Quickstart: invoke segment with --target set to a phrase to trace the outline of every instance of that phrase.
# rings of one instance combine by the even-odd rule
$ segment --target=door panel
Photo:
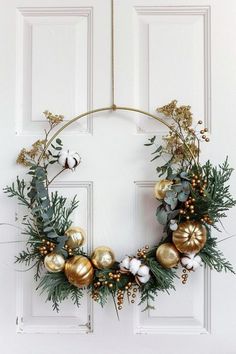
[[[61,354],[67,351],[107,354],[145,353],[178,354],[236,354],[236,338],[235,301],[236,283],[234,275],[216,274],[202,268],[189,277],[186,286],[176,279],[176,290],[169,295],[160,294],[156,300],[154,311],[144,312],[137,304],[124,306],[118,322],[111,300],[103,310],[85,296],[79,310],[70,303],[63,304],[57,315],[38,293],[30,272],[22,272],[20,267],[14,264],[14,256],[22,247],[22,243],[13,243],[17,240],[24,241],[17,228],[1,226],[2,242],[14,242],[0,245],[1,282],[0,303],[0,345],[5,354],[41,354],[46,352]],[[154,113],[156,108],[176,98],[182,104],[191,104],[195,120],[202,119],[211,132],[211,142],[202,150],[202,159],[211,158],[216,165],[228,154],[232,165],[236,168],[235,147],[235,95],[236,73],[235,69],[236,3],[232,0],[227,0],[227,6],[220,1],[182,0],[115,0],[115,104],[139,108]],[[45,109],[65,115],[65,121],[82,112],[111,105],[111,71],[110,0],[2,0],[0,4],[0,100],[2,112],[2,128],[0,132],[2,169],[0,179],[1,188],[12,182],[17,174],[23,176],[25,171],[14,163],[20,148],[30,146],[42,132],[45,126],[42,113]],[[155,133],[160,140],[166,129],[158,123],[137,114],[118,111],[102,113],[84,118],[67,128],[61,136],[65,147],[79,152],[83,160],[78,169],[59,178],[52,188],[69,197],[77,194],[80,201],[78,210],[74,216],[74,222],[85,229],[87,234],[86,250],[91,251],[94,247],[105,244],[113,249],[118,260],[146,244],[155,245],[161,237],[162,228],[155,220],[156,201],[153,197],[153,187],[157,179],[154,163],[150,163],[150,149],[143,146],[147,139]],[[17,223],[21,215],[19,208],[1,192],[0,197],[1,222]],[[236,266],[234,247],[236,239],[232,238],[220,244],[228,259]],[[233,210],[226,221],[222,238],[234,233],[235,219]],[[233,175],[231,192],[236,195],[236,181]]]

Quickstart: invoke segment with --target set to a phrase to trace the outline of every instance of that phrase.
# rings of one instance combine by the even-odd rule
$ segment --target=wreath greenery
[[[58,311],[60,303],[69,298],[79,307],[85,288],[93,299],[103,306],[111,294],[117,309],[121,309],[126,295],[132,304],[137,294],[140,293],[140,303],[146,303],[145,309],[152,308],[152,301],[159,292],[169,292],[174,286],[178,265],[183,266],[182,283],[186,283],[189,272],[195,271],[201,264],[219,272],[226,271],[234,272],[232,265],[227,261],[217,246],[217,239],[211,235],[212,228],[219,230],[218,225],[228,210],[234,206],[236,202],[230,194],[228,182],[233,170],[229,166],[227,159],[216,168],[208,161],[201,165],[199,159],[201,142],[209,142],[206,128],[202,128],[202,122],[198,121],[196,128],[192,128],[192,114],[189,106],[177,106],[177,101],[173,101],[167,105],[157,109],[158,114],[162,116],[160,120],[168,122],[169,131],[160,144],[155,136],[149,139],[145,145],[156,148],[152,153],[152,161],[165,161],[163,165],[158,164],[156,171],[161,178],[155,186],[155,196],[158,201],[156,215],[157,221],[163,225],[163,236],[159,245],[146,246],[138,250],[135,255],[126,256],[121,262],[117,262],[111,249],[107,247],[99,247],[90,254],[83,252],[84,231],[80,228],[72,225],[72,214],[78,206],[78,201],[76,196],[70,201],[56,192],[50,192],[49,187],[53,180],[65,171],[75,169],[80,163],[80,156],[76,153],[64,150],[62,141],[58,138],[52,142],[51,133],[63,120],[63,116],[44,111],[45,117],[50,126],[45,132],[45,139],[34,142],[30,150],[22,149],[17,159],[18,163],[28,168],[29,183],[17,177],[16,182],[4,189],[9,197],[16,197],[22,207],[27,208],[27,215],[22,219],[23,233],[27,238],[25,249],[16,258],[16,262],[35,268],[34,280],[38,282],[37,289],[46,294],[46,299],[52,302],[53,309]],[[60,171],[49,181],[48,174],[49,167],[57,163],[61,166]]]

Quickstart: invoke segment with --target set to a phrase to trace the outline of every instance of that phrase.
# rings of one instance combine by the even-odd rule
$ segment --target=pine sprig
[[[19,253],[18,256],[15,257],[15,263],[19,263],[24,264],[27,266],[29,266],[37,259],[39,254],[34,252],[32,252],[32,250],[27,247],[27,248]]]
[[[31,267],[27,269],[26,270],[26,271],[32,269],[33,267],[35,271],[34,274],[34,278],[36,282],[40,277],[40,276],[42,269],[43,264],[42,260],[42,256],[39,254],[38,250],[32,247],[26,247],[26,249],[20,252],[15,258],[15,263],[23,264],[27,267]]]
[[[163,268],[156,260],[153,256],[154,250],[157,248],[153,248],[147,256],[146,263],[149,267],[151,272],[151,279],[147,283],[142,286],[140,290],[141,296],[140,304],[145,303],[147,304],[143,311],[150,309],[154,309],[154,306],[152,304],[159,292],[165,292],[168,294],[170,293],[169,290],[175,290],[174,281],[177,276],[175,270],[171,269]]]
[[[230,187],[227,183],[232,175],[233,169],[229,167],[228,159],[227,157],[223,164],[216,167],[214,167],[209,160],[200,168],[200,170],[204,178],[207,182],[207,187],[205,191],[205,196],[203,197],[192,191],[193,196],[196,200],[195,206],[196,214],[200,220],[204,214],[208,214],[213,222],[213,226],[216,227],[215,223],[219,222],[221,218],[225,218],[228,210],[236,205],[236,200],[232,196],[230,192]]]
[[[24,180],[20,180],[18,176],[17,177],[16,183],[13,182],[11,186],[7,186],[3,189],[4,193],[8,194],[8,197],[16,197],[18,200],[20,205],[22,205],[28,208],[31,208],[30,200],[28,198],[26,194],[27,188],[26,189],[26,184]]]
[[[59,195],[58,192],[56,192],[51,194],[51,205],[53,212],[52,216],[54,227],[54,228],[58,234],[63,235],[64,235],[65,231],[71,226],[72,222],[70,219],[73,213],[78,206],[79,202],[77,199],[77,196],[74,196],[72,200],[70,202],[68,206],[67,207],[68,200],[64,197]]]
[[[199,254],[201,258],[205,264],[206,265],[210,267],[210,269],[214,269],[218,272],[220,272],[225,271],[225,272],[229,271],[235,274],[233,267],[229,261],[225,258],[222,252],[218,249],[217,244],[217,239],[211,237],[209,235],[206,243],[204,247],[200,252]]]
[[[68,282],[67,278],[63,272],[55,273],[51,273],[47,272],[42,278],[36,290],[41,290],[41,294],[46,293],[46,301],[51,301],[52,303],[53,310],[59,311],[59,304],[65,300],[70,298],[77,307],[81,306],[80,305],[80,301],[83,295],[83,289],[76,287]]]

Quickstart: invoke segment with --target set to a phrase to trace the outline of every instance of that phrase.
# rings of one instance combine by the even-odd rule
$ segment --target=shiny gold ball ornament
[[[46,269],[50,272],[55,273],[59,272],[63,270],[65,265],[65,261],[64,257],[60,254],[54,253],[56,252],[52,252],[48,254],[47,254],[44,259],[44,265]]]
[[[196,221],[192,221],[190,220],[179,224],[179,225],[177,230],[173,232],[173,236],[172,238],[173,242],[178,250],[182,253],[196,253],[200,251],[204,246],[206,241],[207,233],[206,227],[200,222]]]
[[[81,255],[77,255],[70,258],[66,261],[65,268],[65,274],[69,282],[75,286],[80,287],[88,286],[93,281],[94,271],[93,266],[89,259],[86,257]]]
[[[67,242],[66,240],[66,244],[70,249],[74,249],[79,247],[83,245],[85,238],[85,232],[82,228],[78,227],[70,227],[65,233],[65,234],[68,238]]]
[[[104,269],[111,268],[115,261],[115,257],[113,252],[110,247],[104,246],[99,246],[101,247],[97,247],[93,252],[91,256],[91,260],[95,267],[99,269]]]
[[[156,258],[159,263],[165,268],[170,268],[175,267],[178,263],[180,259],[180,255],[179,252],[174,245],[175,244],[169,243],[163,243],[157,248],[156,253]]]
[[[158,181],[155,186],[154,193],[156,198],[160,200],[164,199],[167,191],[169,188],[173,183],[174,182],[166,179],[161,179],[163,180]]]

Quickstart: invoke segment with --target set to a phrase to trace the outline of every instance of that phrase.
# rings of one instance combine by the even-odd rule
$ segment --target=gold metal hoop
[[[49,147],[53,140],[65,129],[73,123],[84,117],[85,117],[91,114],[107,111],[117,111],[115,110],[126,111],[135,112],[152,118],[169,128],[172,131],[178,134],[179,137],[189,152],[192,158],[195,162],[198,166],[198,164],[193,153],[190,148],[186,143],[184,139],[181,136],[175,129],[174,127],[167,123],[161,118],[155,115],[145,111],[135,108],[123,106],[121,106],[111,105],[113,106],[100,108],[88,111],[77,116],[73,118],[67,122],[60,128],[56,131],[48,141],[45,147],[45,150]],[[42,160],[43,154],[40,155],[38,163]]]

